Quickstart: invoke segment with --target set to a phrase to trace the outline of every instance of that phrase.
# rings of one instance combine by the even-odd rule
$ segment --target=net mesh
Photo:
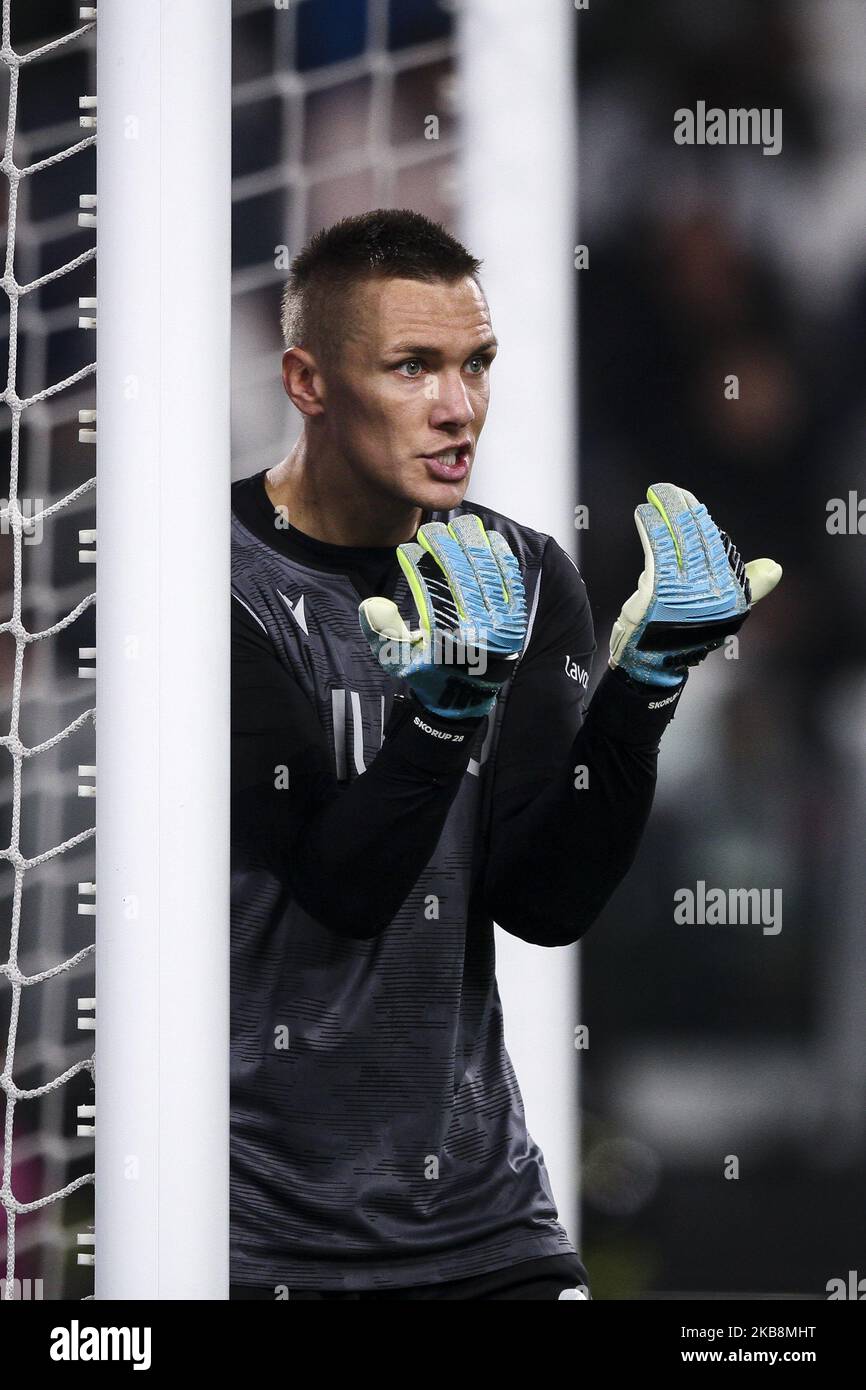
[[[86,153],[94,143],[92,105],[79,106],[74,87],[87,74],[92,22],[41,40],[32,16],[25,16],[13,37],[12,0],[3,0],[0,62],[8,93],[2,169],[9,198],[2,287],[8,299],[8,363],[3,430],[9,449],[9,486],[0,511],[4,603],[0,652],[7,731],[0,738],[12,775],[3,781],[2,892],[8,929],[0,971],[5,1037],[0,1076],[4,1105],[0,1194],[5,1232],[4,1298],[64,1295],[75,1234],[83,1263],[89,1260],[92,1191],[73,1199],[92,1184],[92,1055],[82,1057],[82,1032],[93,1028],[92,938],[81,943],[81,921],[69,930],[69,898],[80,895],[81,916],[93,927],[93,715],[86,692],[93,671],[92,593],[83,574],[95,550],[77,552],[73,527],[86,524],[78,539],[93,539],[93,468],[81,464],[92,429],[71,437],[70,427],[82,402],[91,407],[94,362],[78,364],[85,352],[78,311],[92,299],[94,246],[69,255],[72,243],[92,242],[92,213],[82,213],[80,230],[70,189],[79,180],[85,207],[92,206],[94,175]],[[92,407],[82,422],[93,424]]]

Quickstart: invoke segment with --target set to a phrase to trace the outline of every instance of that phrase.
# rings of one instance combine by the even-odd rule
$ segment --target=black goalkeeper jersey
[[[633,859],[651,806],[660,736],[676,705],[669,693],[606,671],[586,711],[586,691],[595,644],[586,590],[577,569],[555,540],[472,502],[423,518],[445,520],[467,510],[503,534],[521,563],[530,621],[521,659],[488,718],[456,721],[429,716],[378,666],[359,627],[358,604],[373,593],[392,597],[410,627],[418,618],[393,547],[343,547],[319,542],[290,527],[268,499],[262,472],[232,488],[232,807],[231,1282],[308,1289],[392,1288],[466,1278],[522,1261],[573,1250],[558,1217],[542,1154],[527,1130],[520,1093],[507,1052],[495,975],[493,923],[541,947],[572,943],[591,925]]]

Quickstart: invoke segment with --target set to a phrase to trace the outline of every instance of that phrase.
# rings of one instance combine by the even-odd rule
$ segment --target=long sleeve
[[[483,720],[436,720],[412,700],[396,699],[382,747],[366,771],[346,786],[336,781],[325,735],[312,704],[281,663],[267,635],[238,601],[232,603],[231,819],[233,852],[266,864],[314,919],[342,936],[372,938],[389,924],[432,856],[469,759],[474,733]]]
[[[503,719],[494,787],[490,847],[484,889],[486,907],[505,930],[532,943],[549,946],[570,944],[588,930],[633,862],[654,798],[660,735],[673,715],[681,691],[631,682],[621,672],[606,670],[586,710],[585,694],[596,645],[585,583],[566,553],[551,538],[544,551],[538,609],[529,642],[513,681]]]

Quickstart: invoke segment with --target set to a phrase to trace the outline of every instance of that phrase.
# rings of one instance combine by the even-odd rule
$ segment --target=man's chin
[[[464,476],[452,480],[428,478],[423,481],[418,490],[418,505],[433,509],[442,509],[456,506],[461,502],[468,488],[471,473],[467,472]]]
[[[405,504],[426,511],[446,511],[456,507],[462,502],[469,484],[471,473],[467,473],[465,476],[452,480],[439,480],[426,476],[400,479],[399,494],[388,489],[390,496],[395,499],[398,494]]]

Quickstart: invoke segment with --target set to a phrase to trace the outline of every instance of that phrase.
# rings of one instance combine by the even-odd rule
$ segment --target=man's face
[[[468,277],[452,284],[419,282],[405,279],[374,279],[360,284],[352,293],[350,334],[345,337],[338,362],[324,370],[324,425],[336,452],[346,463],[355,483],[414,506],[444,510],[458,505],[467,489],[477,442],[487,414],[489,398],[489,368],[497,349],[486,301],[476,282]]]

